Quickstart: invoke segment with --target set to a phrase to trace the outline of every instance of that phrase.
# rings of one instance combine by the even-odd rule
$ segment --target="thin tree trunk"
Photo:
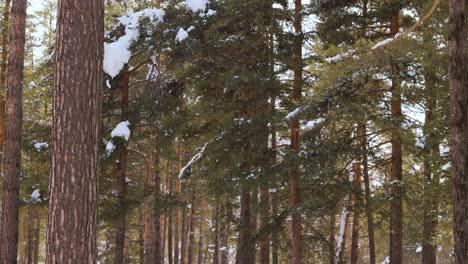
[[[270,260],[270,248],[268,224],[269,224],[270,216],[269,207],[270,209],[269,196],[269,190],[267,186],[262,186],[260,192],[260,197],[261,219],[261,229],[259,246],[260,250],[260,264],[269,264]]]
[[[179,234],[179,209],[177,205],[174,209],[174,264],[178,264],[179,262],[179,249],[180,245]],[[182,168],[182,148],[180,144],[180,142],[177,147],[178,163],[178,169],[179,173]],[[177,199],[181,198],[179,197],[181,189],[181,184],[179,178],[178,180],[176,175],[175,184],[175,190]]]
[[[168,262],[169,264],[173,264],[173,237],[173,208],[170,208],[169,212],[168,221],[168,242],[167,240],[168,246]],[[174,194],[171,169],[171,165],[168,165],[168,175],[167,175],[169,183],[169,193],[171,196],[173,192]]]
[[[189,218],[187,216],[187,206],[184,206],[182,210],[182,232],[181,249],[181,253],[180,258],[181,256],[180,264],[185,264],[186,260],[186,250],[188,234],[187,235],[188,229],[188,222]],[[184,193],[184,203],[187,201],[188,187],[186,186],[183,191]]]
[[[353,213],[352,239],[351,248],[351,259],[350,264],[358,264],[359,245],[360,225],[360,221],[361,201],[360,197],[361,191],[361,162],[356,162],[353,164],[355,175],[353,186],[354,184],[353,192],[354,196]]]
[[[18,235],[19,199],[21,167],[21,160],[22,110],[22,99],[24,76],[23,72],[24,66],[25,40],[26,16],[27,0],[14,0],[11,12],[10,44],[11,42],[8,63],[8,69],[6,115],[5,161],[3,183],[2,204],[0,234],[0,262],[7,264],[17,263]]]
[[[375,264],[376,262],[375,244],[374,229],[373,208],[372,210],[371,197],[370,183],[369,176],[368,164],[367,149],[367,145],[366,128],[365,124],[360,124],[360,128],[358,133],[362,139],[361,143],[362,155],[363,175],[365,191],[365,206],[367,221],[368,227],[367,225],[368,232],[369,254],[369,260],[370,264]]]
[[[344,199],[344,205],[340,218],[339,232],[337,242],[335,257],[335,263],[342,263],[343,261],[344,253],[346,249],[346,243],[348,234],[349,222],[349,207],[350,199],[349,195],[346,195]]]
[[[290,199],[292,212],[292,257],[291,264],[301,264],[302,260],[302,254],[301,249],[302,245],[301,238],[301,216],[298,207],[300,200],[299,190],[300,172],[299,164],[293,164],[292,170],[290,176],[290,187],[291,195]],[[294,0],[295,5],[294,20],[295,39],[294,42],[294,65],[293,69],[294,75],[292,98],[292,101],[297,102],[301,100],[302,87],[303,83],[302,72],[303,68],[302,51],[303,38],[302,27],[302,0]],[[299,138],[300,131],[299,120],[296,119],[292,121],[290,125],[291,129],[291,146],[294,151],[299,152],[300,145]]]
[[[390,201],[390,264],[402,264],[403,260],[403,192],[402,157],[402,147],[401,124],[403,120],[401,105],[401,88],[399,78],[400,71],[397,62],[393,61],[391,66],[392,68],[392,84],[391,88],[392,92],[391,99],[391,111],[392,117],[395,122],[392,129],[391,138],[392,151],[391,166],[391,179],[392,183],[391,192],[392,199]],[[395,36],[399,31],[399,9],[391,16],[391,37]]]
[[[41,238],[40,239],[41,229],[41,222],[42,212],[41,208],[37,207],[35,217],[36,215],[35,224],[36,225],[35,232],[34,244],[33,251],[34,249],[33,258],[33,262],[34,264],[38,264],[39,262],[39,250]]]
[[[32,264],[33,262],[33,256],[34,250],[33,251],[34,240],[33,242],[35,230],[34,229],[34,222],[35,218],[34,213],[34,207],[33,209],[31,205],[28,205],[27,210],[27,258],[27,262],[28,264]]]
[[[126,175],[128,154],[127,146],[123,143],[119,148],[119,160],[117,164],[117,196],[120,210],[116,222],[116,231],[115,254],[115,258],[114,260],[116,264],[124,264],[125,239],[127,211],[126,207],[127,193]],[[121,116],[122,120],[127,120],[127,115],[129,103],[129,96],[128,92],[129,84],[129,74],[126,70],[119,78],[118,84],[121,94]]]
[[[336,215],[335,209],[333,209],[330,214],[329,219],[329,260],[330,264],[336,264],[335,259],[335,232],[336,218],[335,213]]]
[[[139,237],[138,235],[139,241],[139,262],[140,264],[144,264],[145,262],[144,246],[145,236],[145,223],[144,210],[139,210]]]
[[[144,243],[145,263],[157,263],[157,253],[158,249],[157,247],[156,240],[159,240],[157,235],[156,228],[156,214],[154,205],[155,201],[156,177],[154,169],[154,160],[152,148],[148,147],[146,151],[145,158],[146,169],[145,188],[145,200],[144,204],[145,212],[145,234]]]
[[[153,151],[154,159],[153,158],[154,166],[154,186],[154,190],[155,196],[153,205],[154,214],[155,236],[153,239],[156,241],[154,243],[155,247],[155,254],[156,264],[163,264],[162,254],[161,229],[161,208],[160,204],[161,198],[161,190],[160,159],[160,154],[158,149]]]
[[[229,219],[230,211],[230,205],[228,201],[227,201],[225,205],[223,207],[222,218],[221,235],[221,249],[220,247],[221,255],[221,264],[228,264],[229,243],[228,239],[229,235],[229,229],[230,223]]]
[[[201,197],[201,203],[200,208],[201,206],[201,212],[199,226],[199,236],[198,255],[198,259],[197,264],[202,264],[203,262],[203,258],[204,240],[205,236],[204,232],[204,228],[206,220],[206,203],[205,192],[202,192]]]
[[[197,187],[195,183],[194,186],[192,193],[191,210],[190,219],[189,234],[188,255],[188,264],[192,264],[194,261],[194,253],[195,231],[195,225],[196,205],[196,191]]]
[[[51,173],[49,184],[49,211],[47,235],[46,264],[74,263],[79,259],[87,263],[96,263],[97,217],[97,170],[100,116],[101,110],[101,93],[103,81],[102,67],[103,62],[104,20],[104,1],[98,0],[83,1],[79,0],[59,0],[58,7],[55,54],[53,135]]]
[[[468,127],[468,52],[466,49],[466,40],[468,28],[467,24],[468,12],[468,5],[465,0],[449,0],[449,23],[448,27],[449,43],[449,73],[450,95],[451,123],[451,148],[452,170],[452,191],[454,222],[454,246],[455,264],[463,264],[468,263],[468,190],[467,184],[468,180],[468,151],[467,149]]]
[[[219,240],[220,214],[220,205],[216,204],[214,209],[215,211],[213,214],[213,223],[215,224],[214,239],[214,243],[213,264],[219,264],[220,255],[219,254]]]

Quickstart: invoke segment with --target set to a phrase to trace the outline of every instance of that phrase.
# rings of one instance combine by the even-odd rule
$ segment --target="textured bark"
[[[49,182],[49,217],[47,233],[46,264],[53,264],[78,263],[96,263],[97,215],[97,171],[99,135],[99,131],[103,77],[102,71],[104,30],[104,0],[83,1],[79,0],[60,0],[58,4],[58,11],[56,35],[54,89],[54,114],[53,119],[51,176]]]
[[[33,262],[33,257],[34,249],[33,251],[34,239],[34,212],[34,208],[33,208],[29,205],[27,209],[28,210],[27,215],[27,260],[27,264],[32,264]]]
[[[255,259],[255,253],[253,239],[253,234],[251,216],[251,193],[244,188],[241,192],[240,199],[240,227],[238,239],[238,245],[236,257],[236,264],[249,264],[254,263]]]
[[[125,239],[127,212],[126,208],[127,192],[126,176],[127,170],[127,166],[128,152],[127,147],[124,142],[119,148],[119,161],[116,165],[117,197],[120,210],[115,224],[116,232],[115,253],[114,262],[117,264],[124,264]],[[128,92],[129,84],[129,75],[127,71],[124,71],[120,77],[117,85],[121,93],[121,116],[122,120],[126,120],[129,103],[129,96]]]
[[[22,99],[24,75],[23,72],[24,67],[26,12],[27,5],[26,0],[15,0],[12,5],[11,14],[10,43],[11,43],[7,69],[8,73],[7,87],[6,120],[7,125],[6,129],[4,169],[0,234],[0,262],[6,264],[17,263],[18,234],[19,200],[21,165],[21,146],[22,124]]]
[[[455,242],[454,246],[455,264],[461,264],[468,263],[468,185],[468,144],[467,140],[468,136],[468,62],[468,52],[466,47],[468,6],[465,0],[449,0],[449,73],[450,95],[451,123],[451,148],[452,170],[452,191],[454,222],[454,238]]]
[[[188,235],[187,237],[188,226],[188,222],[189,218],[187,216],[187,211],[188,211],[186,206],[184,206],[182,210],[182,232],[181,247],[180,254],[181,252],[180,258],[181,258],[180,262],[181,264],[185,264],[186,262],[186,251],[187,241]],[[183,200],[184,204],[187,200],[188,189],[184,187],[184,202]]]
[[[140,222],[139,229],[139,237],[138,235],[139,241],[139,262],[140,264],[144,264],[145,258],[144,250],[145,232],[145,223],[144,210],[139,210],[139,224]]]
[[[402,159],[402,146],[401,125],[403,117],[401,106],[401,88],[399,80],[399,68],[396,62],[392,62],[392,84],[391,89],[392,93],[391,98],[391,115],[395,123],[392,129],[391,136],[392,153],[391,164],[391,178],[392,182],[391,193],[392,198],[390,202],[390,264],[402,264],[403,258],[403,209],[402,205],[403,199],[403,190]],[[399,31],[399,12],[398,10],[391,16],[391,36],[395,36]]]
[[[360,124],[359,135],[362,139],[361,143],[362,153],[363,177],[364,181],[365,193],[365,207],[367,220],[367,224],[369,249],[369,264],[376,264],[375,242],[374,229],[374,224],[373,211],[371,201],[371,195],[369,175],[368,165],[367,146],[366,128],[365,124]]]
[[[292,212],[292,257],[291,264],[300,264],[302,261],[302,254],[301,249],[302,245],[301,238],[301,215],[297,210],[300,200],[299,191],[300,169],[298,164],[293,164],[292,170],[290,174],[290,192],[291,190],[290,204]],[[302,30],[302,0],[295,0],[294,28],[296,33],[294,44],[294,65],[293,69],[294,75],[292,97],[292,101],[297,102],[301,100],[302,87],[303,83],[302,71],[303,67],[302,54],[303,35]],[[291,146],[294,151],[299,152],[300,145],[299,138],[300,130],[299,120],[295,120],[290,123],[291,135]]]
[[[10,9],[10,5],[11,1],[9,0],[5,0],[5,4],[3,14],[3,20],[2,43],[2,50],[0,70],[0,149],[2,149],[5,142],[5,107],[4,96],[6,89],[6,81],[7,61],[9,38],[8,34],[9,30]]]

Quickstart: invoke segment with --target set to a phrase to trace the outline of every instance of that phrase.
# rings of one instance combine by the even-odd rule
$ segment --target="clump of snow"
[[[180,42],[186,39],[187,37],[188,39],[188,32],[182,28],[181,27],[177,33],[175,40],[178,42]]]
[[[106,145],[106,154],[108,155],[112,153],[115,149],[116,147],[112,141],[113,140],[109,140]]]
[[[451,162],[446,163],[445,165],[443,165],[441,169],[444,171],[445,171],[449,170],[452,166]]]
[[[335,55],[335,56],[328,58],[327,58],[324,60],[328,63],[332,63],[337,62],[341,60],[346,57],[348,57],[353,54],[356,50],[354,49],[352,49],[344,53]],[[353,59],[355,59],[354,57],[353,55]]]
[[[389,264],[390,262],[390,258],[388,255],[381,264]]]
[[[119,73],[128,62],[131,56],[130,47],[139,37],[139,22],[142,17],[148,17],[155,25],[163,20],[165,14],[165,10],[154,8],[146,9],[139,12],[128,14],[119,18],[119,22],[125,27],[125,34],[116,41],[112,43],[104,43],[104,55],[103,70],[113,78],[119,74]]]
[[[33,88],[37,86],[35,82],[33,81],[32,80],[29,84],[29,88]]]
[[[376,49],[381,47],[382,46],[386,45],[395,39],[393,38],[388,38],[386,39],[381,41],[375,44],[371,49]]]
[[[109,80],[107,78],[106,83],[106,87],[110,89],[112,88]]]
[[[349,195],[345,195],[345,204],[342,211],[340,218],[340,225],[338,237],[336,247],[335,256],[335,260],[338,264],[339,258],[341,254],[342,246],[346,228],[346,219],[349,212],[348,209]]]
[[[415,252],[417,253],[421,253],[423,248],[421,247],[423,246],[419,246],[417,247]]]
[[[128,121],[125,121],[121,122],[112,130],[111,135],[112,138],[117,137],[122,137],[127,141],[128,141],[131,133],[130,128],[129,130],[130,122]],[[106,148],[107,150],[107,145]]]
[[[208,5],[208,0],[186,0],[185,3],[186,6],[194,12],[201,11],[205,10],[206,8],[207,3]]]
[[[289,122],[296,118],[304,109],[303,107],[299,107],[295,109],[286,115],[285,120],[287,122]]]
[[[49,146],[47,142],[41,142],[33,141],[32,143],[34,148],[38,151],[40,151],[44,149],[48,149]]]
[[[407,72],[407,75],[411,77],[413,77],[417,75],[415,71],[410,70],[410,71]]]
[[[302,126],[301,127],[302,130],[309,130],[314,128],[325,120],[326,119],[320,118],[317,119],[309,121],[305,124]]]
[[[41,197],[40,191],[39,189],[35,189],[31,194],[31,201],[36,202],[40,202],[42,200]]]

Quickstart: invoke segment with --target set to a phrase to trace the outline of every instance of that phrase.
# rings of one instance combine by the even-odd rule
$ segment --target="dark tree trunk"
[[[174,209],[174,264],[178,264],[179,262],[180,237],[179,226],[179,208],[177,205]],[[182,148],[180,144],[180,142],[177,147],[178,165],[178,170],[176,170],[180,172],[182,168]],[[178,200],[180,198],[181,186],[181,184],[179,180],[176,175],[175,184],[175,194]]]
[[[354,167],[355,177],[353,183],[353,194],[354,198],[353,211],[353,222],[352,231],[351,252],[351,259],[350,264],[358,264],[359,246],[360,224],[361,200],[361,163],[356,161],[353,165]]]
[[[249,191],[245,191],[245,187],[242,187],[244,190],[241,191],[240,201],[241,205],[240,214],[240,227],[238,241],[239,241],[237,250],[236,259],[236,264],[249,264],[254,263],[255,259],[255,252],[253,246],[253,237],[251,215],[251,195]]]
[[[391,164],[391,182],[392,180],[391,194],[392,198],[390,202],[390,264],[402,264],[403,258],[403,206],[402,208],[403,196],[402,157],[402,145],[401,126],[403,117],[401,107],[401,88],[399,78],[400,71],[397,62],[393,61],[391,66],[392,68],[392,84],[391,88],[392,92],[391,99],[391,110],[392,118],[395,123],[392,129],[391,136],[392,153]],[[391,36],[395,36],[399,31],[399,9],[391,16]]]
[[[335,233],[336,217],[336,213],[335,209],[333,209],[330,214],[329,219],[329,260],[330,264],[336,264],[335,257]]]
[[[190,264],[194,263],[194,254],[195,234],[195,225],[196,205],[196,189],[197,187],[195,183],[192,193],[191,209],[190,220],[189,231],[188,256],[188,264]]]
[[[230,219],[229,221],[230,210],[230,206],[229,202],[225,202],[227,203],[223,206],[222,218],[221,233],[221,250],[220,248],[221,254],[221,264],[228,264],[229,240],[228,242],[229,233]]]
[[[18,232],[19,204],[20,179],[21,171],[21,146],[22,124],[22,99],[24,75],[23,73],[24,65],[26,16],[27,0],[14,0],[12,6],[11,13],[10,42],[10,47],[8,63],[7,91],[6,114],[6,131],[4,169],[1,218],[0,235],[0,262],[8,264],[17,262]]]
[[[153,152],[149,146],[146,151],[145,158],[146,169],[145,186],[145,203],[144,201],[145,219],[144,252],[145,256],[144,258],[146,264],[153,263],[157,263],[157,251],[156,240],[159,240],[157,236],[156,229],[156,216],[154,203],[155,201],[155,188],[156,178],[154,170],[153,157]]]
[[[30,204],[27,209],[28,210],[27,215],[27,260],[27,264],[32,264],[33,262],[33,257],[34,249],[33,251],[34,243],[34,232],[35,234],[34,227],[34,209]]]
[[[374,225],[373,212],[371,200],[371,195],[369,175],[368,164],[367,149],[367,145],[366,128],[365,124],[360,124],[359,136],[363,137],[362,138],[361,145],[362,151],[362,157],[363,173],[365,192],[365,206],[367,221],[368,236],[369,246],[369,260],[370,264],[375,264],[376,262],[375,244],[374,231]]]
[[[423,130],[426,140],[424,148],[424,162],[423,166],[425,182],[424,187],[424,214],[423,223],[424,223],[422,251],[422,264],[436,264],[437,260],[437,245],[433,242],[436,235],[436,230],[438,222],[438,201],[437,188],[439,184],[439,178],[436,165],[439,158],[439,143],[435,134],[434,119],[435,121],[434,113],[437,104],[437,100],[435,96],[436,88],[436,77],[430,65],[424,66],[426,111],[425,116],[425,122]],[[432,44],[431,35],[426,33],[424,36],[425,45]],[[430,61],[431,54],[427,54],[427,59]]]
[[[215,230],[213,235],[214,237],[214,243],[213,264],[219,264],[220,255],[219,252],[219,242],[220,216],[220,205],[216,204],[214,209],[215,211],[213,214],[213,221],[212,221],[215,225]]]
[[[468,52],[466,49],[468,6],[465,0],[449,0],[449,72],[450,94],[451,124],[451,148],[452,170],[452,192],[454,220],[454,238],[455,242],[454,246],[455,264],[461,264],[468,263],[468,186],[468,145],[467,141],[468,135],[468,65]]]
[[[204,191],[201,195],[201,203],[200,208],[201,206],[201,212],[199,226],[199,236],[198,255],[198,259],[197,264],[202,264],[203,262],[203,258],[204,240],[205,236],[204,232],[204,228],[206,219],[206,201],[205,194]]]
[[[140,264],[144,264],[145,262],[144,246],[145,236],[145,223],[144,210],[139,210],[139,237],[138,235],[139,241],[139,262]]]
[[[58,4],[58,11],[56,35],[54,89],[54,105],[51,175],[49,182],[49,211],[47,235],[46,264],[56,264],[75,263],[78,259],[88,263],[96,263],[97,217],[97,170],[100,116],[101,108],[101,93],[103,82],[102,66],[103,61],[104,21],[104,1],[100,0],[83,1],[79,0],[60,0]]]
[[[300,200],[299,191],[300,169],[298,164],[293,164],[292,170],[290,176],[290,192],[291,190],[290,204],[292,212],[292,232],[291,236],[292,240],[292,257],[291,264],[301,264],[302,260],[302,254],[301,249],[302,245],[301,238],[301,217],[300,212],[297,211]],[[293,88],[291,100],[297,103],[301,100],[302,87],[303,83],[302,72],[303,68],[302,51],[303,40],[302,25],[302,0],[295,0],[294,25],[295,32],[296,34],[294,42],[294,65],[293,69],[294,75]],[[299,120],[295,120],[290,123],[291,131],[291,146],[294,151],[299,152],[300,145],[299,138],[300,131]]]
[[[41,238],[40,239],[41,229],[41,221],[42,215],[41,208],[36,208],[36,212],[35,217],[36,215],[35,223],[36,227],[35,228],[35,234],[33,252],[34,250],[33,257],[33,262],[34,264],[38,264],[39,262],[39,249]]]
[[[185,264],[186,260],[186,250],[187,242],[188,234],[187,236],[188,226],[188,222],[189,218],[187,216],[187,206],[184,206],[182,210],[182,233],[181,248],[180,252],[181,252],[180,258],[181,258],[180,262],[181,264]],[[184,191],[184,204],[187,200],[188,190],[187,186],[186,187],[183,191]]]
[[[127,147],[124,142],[119,148],[119,161],[117,164],[117,196],[120,210],[116,222],[116,233],[115,256],[115,264],[124,264],[125,239],[127,211],[126,207],[127,193],[126,177],[128,153]],[[122,120],[126,120],[129,103],[129,96],[128,92],[129,84],[129,74],[126,70],[120,77],[119,75],[118,87],[121,93],[121,116]]]

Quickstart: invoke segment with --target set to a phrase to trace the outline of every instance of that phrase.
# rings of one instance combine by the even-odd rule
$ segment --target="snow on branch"
[[[210,141],[208,141],[200,150],[199,152],[195,154],[192,158],[181,170],[179,174],[179,179],[182,179],[184,176],[186,172],[191,166],[192,164],[196,162],[202,158],[208,144],[212,142]]]

